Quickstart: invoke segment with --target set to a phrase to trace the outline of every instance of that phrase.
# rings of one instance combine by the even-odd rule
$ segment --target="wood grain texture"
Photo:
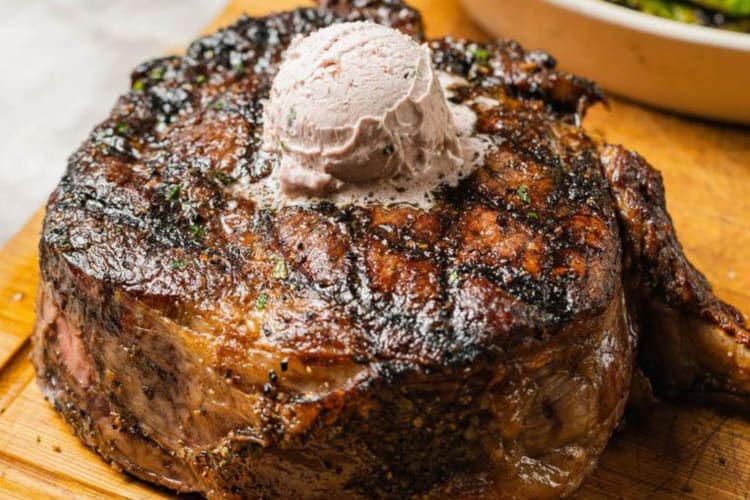
[[[689,258],[707,275],[720,296],[750,313],[750,130],[725,127],[670,116],[613,99],[609,111],[602,106],[592,111],[583,126],[614,143],[622,143],[646,156],[664,175],[670,211]],[[170,493],[151,487],[114,470],[83,446],[45,401],[33,381],[33,371],[28,359],[28,338],[33,322],[33,300],[37,277],[36,252],[41,216],[40,212],[0,251],[0,498],[167,498]],[[617,432],[595,471],[575,497],[581,499],[618,498],[710,498],[714,500],[750,498],[750,418],[711,408],[710,404],[687,400],[676,403],[663,402],[648,413],[628,417],[624,430]],[[456,0],[413,0],[413,4],[422,10],[429,37],[450,33],[456,36],[479,38],[483,35],[461,12]],[[213,30],[236,19],[243,11],[253,16],[306,4],[297,0],[234,0],[208,29]]]

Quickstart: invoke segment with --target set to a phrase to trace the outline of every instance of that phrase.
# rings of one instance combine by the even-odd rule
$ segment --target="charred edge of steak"
[[[559,119],[579,124],[587,109],[594,104],[605,101],[604,93],[593,82],[568,73],[559,72],[555,69],[558,62],[550,55],[542,51],[525,51],[520,44],[512,40],[507,40],[491,43],[481,43],[448,37],[444,39],[429,42],[433,53],[433,63],[439,68],[454,74],[462,76],[484,88],[502,88],[513,98],[523,100],[536,100],[544,104],[548,111]]]
[[[621,147],[603,144],[601,148],[604,168],[619,209],[619,217],[624,247],[624,275],[630,303],[641,325],[643,344],[640,363],[661,391],[688,390],[714,390],[747,396],[750,392],[750,325],[739,311],[716,297],[705,277],[685,257],[666,207],[663,182],[660,173],[637,154]]]
[[[750,338],[743,315],[734,307],[719,300],[714,294],[705,276],[687,261],[677,237],[670,217],[666,210],[665,192],[661,174],[636,153],[614,146],[605,146],[603,155],[607,160],[605,164],[613,192],[620,198],[622,206],[621,215],[627,211],[628,217],[620,217],[628,255],[628,271],[633,271],[632,275],[639,277],[638,282],[648,287],[649,294],[663,298],[668,306],[682,308],[698,317],[703,316],[725,329],[737,342],[750,347]],[[647,296],[642,289],[640,296]]]

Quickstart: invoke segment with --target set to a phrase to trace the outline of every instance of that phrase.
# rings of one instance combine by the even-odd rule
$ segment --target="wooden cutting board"
[[[584,127],[612,142],[623,143],[640,152],[664,173],[668,204],[688,257],[703,270],[720,296],[750,314],[750,129],[737,129],[675,117],[614,100],[609,111],[601,107],[589,113]],[[0,498],[170,498],[170,492],[159,490],[111,469],[77,440],[66,425],[47,404],[33,381],[33,371],[28,359],[28,339],[33,323],[34,292],[37,279],[37,242],[41,219],[41,211],[0,251]],[[616,433],[596,470],[576,495],[581,499],[616,498],[674,498],[719,499],[750,498],[750,417],[713,409],[688,397],[679,402],[662,402],[651,413],[627,417],[624,429]],[[449,33],[458,36],[485,38],[460,10],[456,0],[413,0],[413,4],[422,10],[430,37]],[[304,4],[300,0],[233,0],[208,30],[228,24],[244,12],[255,16]]]

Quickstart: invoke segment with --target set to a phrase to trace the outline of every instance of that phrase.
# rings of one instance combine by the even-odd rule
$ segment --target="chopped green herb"
[[[261,311],[264,310],[267,303],[269,297],[267,293],[261,293],[258,297],[256,301],[256,305],[255,306],[257,311]]]
[[[213,105],[214,109],[219,111],[223,110],[225,106],[223,102],[224,101],[218,101]]]
[[[187,261],[180,259],[176,260],[171,261],[171,266],[170,266],[172,270],[183,269],[188,265]]]
[[[170,200],[174,200],[178,198],[179,196],[180,191],[181,187],[179,184],[172,184],[174,185],[170,185],[167,189],[167,199]]]
[[[130,128],[128,124],[122,122],[118,122],[115,127],[115,132],[122,135],[128,134],[130,132]]]
[[[520,200],[527,204],[531,203],[530,202],[530,199],[528,189],[529,188],[525,185],[521,185],[517,190],[517,195]]]
[[[205,236],[206,232],[205,228],[199,225],[194,224],[190,226],[189,231],[191,238],[196,239],[201,239]]]
[[[207,79],[206,75],[197,75],[195,78],[195,83],[200,84],[204,83]]]
[[[287,116],[287,127],[290,128],[293,126],[294,122],[296,119],[296,110],[295,106],[291,106],[289,110],[289,112]]]
[[[72,244],[69,238],[70,237],[65,236],[58,242],[57,243],[58,247],[61,252],[66,252],[72,249]],[[2,412],[2,410],[0,410],[0,415]]]
[[[237,73],[243,72],[245,68],[244,64],[240,62],[240,63],[235,64],[232,69],[233,69],[234,72]]]
[[[280,140],[279,143],[280,149],[283,151],[287,151],[286,146],[283,140]]]
[[[526,218],[534,220],[538,219],[538,215],[536,212],[532,211],[531,211],[526,214]]]
[[[213,178],[223,185],[228,186],[234,183],[235,179],[229,175],[222,171],[216,170],[211,173]]]
[[[448,279],[448,284],[450,285],[454,285],[458,284],[459,280],[459,276],[458,271],[454,270],[449,274]]]
[[[474,58],[477,63],[482,64],[486,64],[489,60],[490,54],[488,50],[484,48],[476,46],[471,52]]]
[[[157,81],[162,79],[166,71],[166,68],[162,67],[154,67],[149,73],[149,79]]]
[[[273,275],[272,273],[274,279],[284,280],[288,278],[288,271],[286,263],[283,258],[279,258],[276,262],[273,269]]]
[[[145,82],[143,79],[139,79],[134,82],[132,86],[133,90],[139,91],[143,91],[145,87]]]

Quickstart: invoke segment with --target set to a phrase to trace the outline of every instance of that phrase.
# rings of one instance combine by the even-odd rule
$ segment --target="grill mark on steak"
[[[195,491],[214,498],[271,497],[318,498],[336,493],[352,498],[493,496],[548,497],[571,493],[594,464],[622,413],[630,385],[636,337],[628,312],[646,296],[650,308],[668,307],[662,326],[673,343],[684,320],[710,345],[718,327],[742,337],[741,317],[714,298],[702,277],[685,261],[670,230],[658,181],[643,163],[613,147],[593,141],[576,126],[587,106],[604,99],[593,83],[556,70],[553,58],[506,40],[486,45],[448,38],[430,41],[435,66],[469,82],[453,90],[453,101],[474,104],[478,131],[490,135],[495,146],[480,168],[454,188],[442,188],[431,211],[403,205],[337,207],[328,203],[263,211],[234,193],[270,174],[278,159],[261,151],[262,107],[282,52],[293,35],[345,20],[374,20],[424,40],[419,14],[395,0],[342,0],[258,19],[242,18],[232,26],[192,43],[185,56],[157,59],[135,68],[131,88],[69,161],[67,172],[49,200],[40,247],[40,315],[34,333],[34,360],[42,387],[85,443],[134,475],[182,491]],[[668,365],[720,366],[718,387],[745,390],[728,375],[733,368],[685,348]],[[60,323],[80,331],[80,348],[72,358],[60,351]],[[672,270],[687,275],[684,281],[669,281]]]

